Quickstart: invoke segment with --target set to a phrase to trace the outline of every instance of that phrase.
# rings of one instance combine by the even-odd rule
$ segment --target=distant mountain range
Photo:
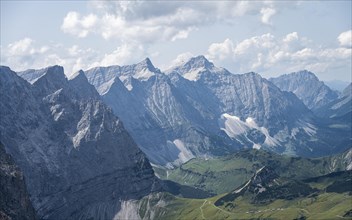
[[[256,73],[234,74],[223,68],[216,67],[203,56],[197,56],[168,70],[164,73],[154,66],[148,58],[138,64],[126,66],[97,67],[84,72],[91,84],[95,86],[105,103],[111,107],[116,115],[120,117],[126,127],[141,149],[145,152],[152,163],[164,165],[181,164],[194,157],[210,157],[216,155],[225,155],[242,148],[263,148],[280,153],[304,156],[320,156],[341,151],[350,147],[350,123],[331,130],[331,126],[315,114],[315,110],[336,100],[338,96],[337,92],[333,91],[317,78],[313,73],[306,71],[285,75],[276,79],[266,80]]]

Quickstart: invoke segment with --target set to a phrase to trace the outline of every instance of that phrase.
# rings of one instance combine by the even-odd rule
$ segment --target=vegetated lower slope
[[[262,167],[243,185],[233,190],[229,193],[203,199],[189,199],[176,197],[166,193],[162,193],[152,194],[138,201],[130,202],[129,207],[133,207],[138,216],[143,219],[251,219],[263,218],[278,219],[330,219],[343,218],[350,219],[352,210],[351,206],[352,198],[351,179],[352,171],[343,171],[319,177],[307,179],[300,181],[281,177],[268,167]]]
[[[155,172],[160,178],[165,179],[172,180],[181,184],[191,186],[202,189],[209,192],[219,194],[228,192],[244,183],[260,168],[264,166],[268,166],[281,176],[300,180],[303,179],[327,174],[332,172],[352,169],[352,151],[351,149],[343,153],[327,157],[317,158],[312,158],[290,157],[261,150],[247,149],[228,156],[208,159],[203,159],[199,158],[191,160],[177,168],[173,169],[167,169],[160,167],[154,167]]]

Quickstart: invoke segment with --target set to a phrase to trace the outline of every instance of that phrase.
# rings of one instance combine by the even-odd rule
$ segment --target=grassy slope
[[[303,217],[309,219],[352,219],[351,217],[343,217],[347,212],[352,210],[352,187],[351,183],[352,175],[352,171],[344,171],[314,178],[310,178],[302,181],[319,190],[307,196],[291,199],[277,199],[271,202],[255,204],[251,203],[250,197],[244,195],[227,202],[220,206],[214,206],[215,202],[227,194],[218,195],[210,198],[202,199],[191,199],[179,198],[166,193],[159,193],[151,195],[139,201],[140,205],[140,215],[148,220],[152,216],[158,219],[254,219],[260,218],[279,219],[294,219]],[[327,192],[327,189],[337,182],[344,182],[343,193]]]
[[[156,173],[163,179],[168,179],[186,185],[196,187],[214,193],[219,194],[231,191],[241,185],[250,178],[259,167],[266,166],[273,167],[280,176],[297,179],[301,179],[323,175],[336,171],[344,170],[346,166],[341,159],[344,155],[339,155],[328,157],[312,159],[304,158],[294,158],[275,154],[259,150],[252,150],[244,150],[229,156],[222,157],[205,160],[206,159],[194,159],[184,164],[180,167],[172,170],[162,170],[160,167],[155,169]]]
[[[310,219],[333,219],[342,218],[343,215],[351,209],[352,203],[352,197],[347,193],[340,194],[334,193],[322,193],[315,197],[309,198],[300,198],[292,200],[277,200],[269,204],[263,205],[255,205],[248,203],[246,199],[242,197],[237,198],[234,202],[235,206],[234,208],[222,206],[217,208],[214,203],[221,195],[206,199],[188,199],[175,197],[171,195],[163,193],[155,197],[155,201],[159,200],[161,196],[163,200],[162,205],[154,203],[152,215],[158,219],[241,219],[262,218],[285,219],[294,219],[304,216]],[[143,204],[150,202],[151,198],[145,198],[140,202]],[[151,215],[144,212],[144,216],[148,218]]]

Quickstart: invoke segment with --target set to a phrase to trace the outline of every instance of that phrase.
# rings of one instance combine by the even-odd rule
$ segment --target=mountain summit
[[[208,60],[202,55],[199,56],[195,57],[194,57],[185,62],[166,71],[168,73],[166,74],[176,73],[191,81],[197,81],[203,73],[221,73],[226,72],[228,71],[222,68],[215,67],[213,63]]]
[[[288,74],[283,75],[276,78],[268,79],[272,82],[282,90],[292,92],[303,101],[306,106],[314,111],[315,110],[337,98],[338,97],[338,93],[332,90],[316,77],[314,73],[306,70],[295,72]]]

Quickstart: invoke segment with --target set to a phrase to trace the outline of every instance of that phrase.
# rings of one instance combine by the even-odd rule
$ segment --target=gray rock
[[[112,219],[120,209],[121,201],[139,198],[159,188],[157,180],[147,159],[124,128],[123,124],[101,100],[98,94],[81,72],[68,81],[65,76],[62,67],[54,66],[45,69],[45,74],[41,75],[32,85],[19,77],[7,67],[0,67],[0,92],[1,96],[0,111],[2,118],[0,124],[1,140],[5,145],[7,150],[24,173],[33,204],[39,217],[45,219]]]
[[[334,100],[338,97],[338,92],[331,89],[327,86],[314,75],[315,74],[306,70],[301,71],[288,74],[285,74],[276,78],[268,79],[271,81],[278,87],[282,90],[292,92],[299,98],[300,98],[309,109],[315,110],[321,107]]]
[[[32,220],[37,219],[34,209],[30,201],[28,192],[27,191],[24,177],[22,172],[16,165],[14,161],[10,155],[6,153],[5,148],[0,141],[0,219],[7,220]]]

